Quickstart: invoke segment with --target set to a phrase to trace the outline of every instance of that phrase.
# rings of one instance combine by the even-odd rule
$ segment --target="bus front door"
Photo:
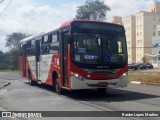
[[[36,63],[35,68],[36,66],[36,78],[39,82],[40,78],[40,40],[37,40],[35,46],[36,44],[35,48],[36,54],[35,59]]]
[[[60,46],[61,50],[60,50],[61,64],[61,72],[62,84],[63,86],[67,86],[67,76],[68,72],[66,71],[68,71],[67,56],[68,49],[67,38],[67,33],[62,33],[61,35],[60,42]]]

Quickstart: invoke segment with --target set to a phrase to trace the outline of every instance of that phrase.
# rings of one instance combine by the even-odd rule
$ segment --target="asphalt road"
[[[21,78],[18,74],[12,73],[0,73],[0,81],[10,81],[11,85],[7,86],[0,90],[0,111],[56,111],[160,111],[160,86],[146,85],[138,84],[140,85],[134,84],[128,84],[128,88],[118,89],[113,89],[109,88],[105,95],[99,95],[96,91],[92,90],[84,91],[76,91],[72,92],[66,91],[63,95],[59,95],[54,92],[50,86],[43,85],[31,86],[28,84],[28,80]],[[146,119],[150,120],[151,119],[155,120],[160,118],[153,117],[139,117],[141,118],[135,117],[136,118],[130,117],[129,118],[123,117],[110,117],[110,119],[124,120],[127,119],[142,119],[146,120]],[[60,117],[55,117],[56,120],[62,119],[73,120],[77,119],[78,120],[82,119],[93,120],[97,120],[97,117],[87,117],[83,118],[75,117],[68,118]],[[99,117],[98,119],[102,120],[106,120],[106,117]],[[41,118],[41,119],[50,119],[54,119],[52,118]],[[24,119],[29,119],[28,117]],[[34,118],[30,118],[31,120]],[[39,120],[40,118],[36,119]]]

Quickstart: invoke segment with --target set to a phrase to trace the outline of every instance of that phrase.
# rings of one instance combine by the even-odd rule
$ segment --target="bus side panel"
[[[52,58],[53,54],[48,54],[46,55],[41,55],[40,66],[40,72],[39,70],[41,78],[42,79],[40,79],[42,83],[46,83],[47,80],[52,81],[50,80],[51,78],[49,76],[50,67],[52,66]]]
[[[28,74],[29,70],[30,70],[32,78],[32,80],[36,81],[36,75],[35,62],[35,56],[31,56],[27,57],[27,61],[26,59],[27,63],[26,61],[27,65],[26,63],[27,73],[27,77],[28,79]]]
[[[52,77],[53,72],[56,72],[59,80],[60,80],[60,55],[56,54],[52,56],[51,65],[50,66],[49,73],[47,78],[48,78],[45,83],[49,85],[54,85]]]

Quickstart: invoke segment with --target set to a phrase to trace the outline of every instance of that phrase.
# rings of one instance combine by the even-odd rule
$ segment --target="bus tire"
[[[62,94],[62,89],[60,87],[57,73],[55,72],[53,72],[52,75],[53,87],[55,92],[59,94]]]
[[[32,86],[36,85],[36,82],[32,80],[31,71],[29,69],[28,74],[29,84]]]
[[[61,94],[63,93],[62,88],[60,88],[59,81],[57,77],[55,80],[55,85],[54,83],[55,88],[54,86],[56,93]]]
[[[105,94],[107,89],[108,88],[97,88],[97,92],[101,94]]]

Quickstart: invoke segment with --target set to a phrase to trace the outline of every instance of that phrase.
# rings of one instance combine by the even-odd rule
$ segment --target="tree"
[[[143,63],[146,63],[147,62],[147,58],[145,56],[143,57],[142,58]]]
[[[4,54],[1,50],[0,53],[0,63],[4,61]]]
[[[1,50],[0,52],[0,70],[3,70],[7,68],[7,64],[5,62],[5,55]]]
[[[79,6],[77,10],[76,19],[89,20],[98,20],[102,21],[106,20],[106,15],[107,11],[110,11],[110,7],[104,4],[104,2],[99,0],[87,0],[85,3],[85,5]]]
[[[15,50],[19,48],[19,41],[24,38],[28,36],[27,35],[22,33],[12,33],[11,35],[7,35],[6,41],[6,45],[5,46],[9,48],[11,50]]]
[[[6,60],[5,63],[6,61],[8,65],[8,69],[10,69],[14,70],[18,68],[18,65],[17,58],[19,54],[19,43],[21,39],[28,37],[26,34],[20,33],[12,33],[12,34],[7,36],[6,41],[6,45],[4,45],[10,49],[5,55]]]

